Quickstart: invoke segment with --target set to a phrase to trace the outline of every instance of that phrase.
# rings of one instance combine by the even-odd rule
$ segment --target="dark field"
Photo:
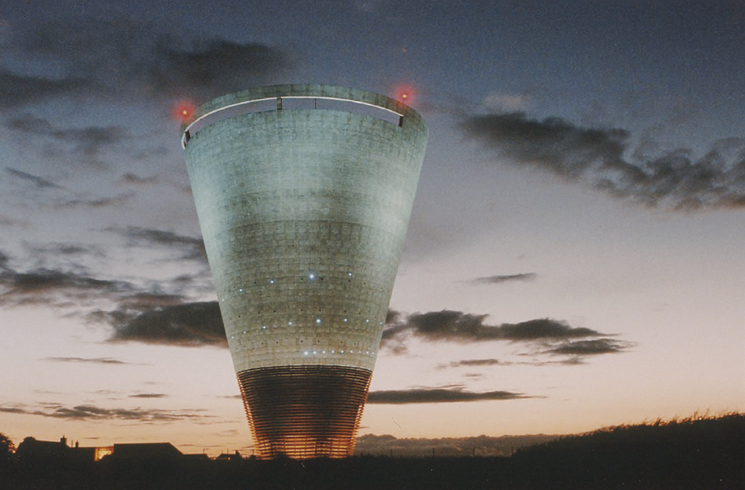
[[[399,458],[372,456],[333,460],[296,461],[285,459],[270,461],[236,458],[230,461],[176,459],[158,461],[141,461],[106,459],[96,463],[86,463],[25,461],[17,457],[4,462],[0,471],[0,489],[143,489],[226,489],[320,489],[339,490],[460,489],[467,490],[490,489],[718,489],[745,490],[745,414],[729,414],[718,417],[705,417],[603,429],[586,435],[564,437],[544,444],[519,449],[512,457],[461,457]]]

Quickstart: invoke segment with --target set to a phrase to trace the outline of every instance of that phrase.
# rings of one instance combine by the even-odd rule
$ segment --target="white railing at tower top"
[[[286,110],[310,109],[327,110],[342,110],[346,112],[367,115],[402,127],[404,114],[389,108],[363,101],[346,98],[321,95],[282,95],[241,101],[219,107],[199,115],[185,126],[182,131],[182,137],[181,144],[184,149],[192,136],[202,127],[206,126],[208,120],[219,114],[230,114],[235,108],[242,108],[241,114]],[[312,107],[296,106],[292,103],[289,107],[286,102],[291,103],[297,101],[305,101],[312,102]],[[267,104],[267,102],[276,102],[276,106]],[[323,104],[318,107],[319,100]],[[232,114],[231,117],[239,114]]]

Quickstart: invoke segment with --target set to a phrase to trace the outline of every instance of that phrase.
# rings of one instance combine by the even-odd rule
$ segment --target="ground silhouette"
[[[107,457],[97,463],[78,461],[35,461],[31,458],[16,457],[0,469],[0,489],[72,489],[205,490],[209,489],[382,490],[499,489],[522,490],[583,489],[592,490],[627,489],[650,490],[713,489],[736,490],[745,488],[745,414],[733,413],[714,417],[698,417],[608,428],[582,435],[568,436],[542,444],[519,449],[510,457],[454,457],[398,458],[375,456],[356,457],[338,460],[324,459],[297,461],[284,458],[268,461],[235,457],[212,461],[206,458],[187,458],[151,461]]]

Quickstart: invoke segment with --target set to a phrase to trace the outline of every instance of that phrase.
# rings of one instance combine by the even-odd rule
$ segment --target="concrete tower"
[[[214,99],[200,107],[182,126],[182,138],[191,185],[229,344],[258,457],[271,458],[283,454],[296,458],[351,456],[376,357],[421,168],[428,134],[424,121],[412,108],[387,97],[355,89],[320,85],[285,85],[254,88]]]

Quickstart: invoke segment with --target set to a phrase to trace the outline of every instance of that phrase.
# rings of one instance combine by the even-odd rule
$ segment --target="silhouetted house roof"
[[[66,440],[64,437],[59,441],[39,441],[32,437],[26,437],[19,445],[16,451],[17,457],[22,460],[58,460],[66,457],[69,449],[66,444]]]
[[[214,461],[240,461],[243,459],[239,452],[237,451],[236,450],[234,454],[229,454],[223,453],[216,457]]]
[[[96,460],[96,447],[80,447],[76,446],[70,449],[75,456],[74,456],[77,460],[86,461],[91,461],[91,462]]]
[[[131,444],[114,444],[114,450],[112,456],[115,460],[158,461],[165,461],[181,459],[184,455],[170,443],[135,443]]]
[[[19,445],[16,451],[16,454],[19,460],[32,463],[59,463],[82,462],[94,462],[95,448],[68,447],[67,440],[64,436],[58,441],[41,441],[31,437],[26,437]]]
[[[207,462],[211,461],[211,460],[207,454],[202,453],[198,453],[196,454],[185,454],[184,453],[183,458],[190,461],[203,461]]]

